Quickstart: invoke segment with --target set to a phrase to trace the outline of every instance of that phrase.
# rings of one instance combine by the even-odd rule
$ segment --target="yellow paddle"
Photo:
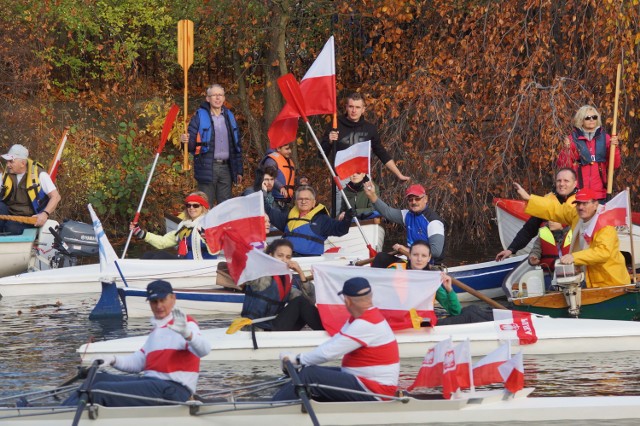
[[[243,317],[234,319],[231,324],[226,331],[226,334],[233,334],[235,333],[244,327],[253,324],[268,321],[276,318],[276,316],[271,316],[262,318],[252,319]]]
[[[37,218],[32,216],[22,216],[4,215],[0,215],[0,220],[5,220],[28,224],[35,225]]]

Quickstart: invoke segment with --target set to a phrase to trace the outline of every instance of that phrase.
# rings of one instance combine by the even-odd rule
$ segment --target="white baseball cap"
[[[28,159],[29,153],[27,148],[19,144],[14,144],[10,149],[8,153],[1,156],[6,160]]]

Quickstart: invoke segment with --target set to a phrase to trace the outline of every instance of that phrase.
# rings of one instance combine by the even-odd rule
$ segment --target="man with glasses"
[[[592,220],[597,220],[596,214],[600,206],[598,199],[598,194],[595,190],[588,188],[581,189],[577,192],[573,203],[560,204],[547,197],[542,197],[528,194],[519,184],[514,183],[519,195],[527,202],[526,214],[562,223],[571,224],[573,235],[570,253],[562,256],[559,262],[566,264],[584,265],[586,269],[586,288],[626,285],[630,283],[630,277],[627,271],[624,258],[619,249],[619,241],[617,232],[614,226],[608,226],[592,228]]]
[[[404,226],[406,230],[406,246],[399,244],[394,245],[394,250],[408,252],[414,241],[423,240],[427,241],[431,250],[433,262],[437,264],[442,263],[444,256],[445,234],[445,225],[441,217],[427,206],[428,199],[424,186],[417,184],[412,185],[405,191],[405,199],[407,203],[407,209],[400,209],[392,208],[377,196],[373,182],[369,181],[364,187],[366,195],[373,204],[374,209],[391,222]],[[372,266],[386,266],[399,260],[395,257],[379,253]]]
[[[558,157],[557,164],[559,168],[569,167],[574,169],[577,175],[579,188],[588,188],[594,190],[598,200],[604,200],[606,196],[608,166],[609,162],[609,152],[611,144],[615,145],[614,168],[618,169],[621,163],[618,135],[609,136],[605,133],[600,114],[592,105],[584,105],[576,113],[573,120],[574,127],[572,133],[565,138],[563,147]]]
[[[194,155],[194,173],[198,189],[206,194],[212,206],[220,203],[232,197],[232,183],[242,184],[243,167],[239,128],[232,112],[224,106],[225,96],[225,90],[218,84],[213,84],[206,89],[206,101],[202,103],[190,121],[188,128],[188,134],[181,135],[181,142],[188,145],[188,151]]]
[[[294,197],[295,203],[294,207],[284,211],[277,208],[273,208],[265,203],[265,210],[273,226],[283,232],[283,237],[293,243],[294,249],[294,256],[321,256],[324,252],[324,242],[330,236],[342,236],[348,233],[354,213],[354,209],[348,210],[342,220],[337,220],[330,217],[325,206],[316,202],[316,191],[310,186],[301,186],[295,192]]]
[[[0,189],[0,215],[31,216],[36,218],[35,226],[14,221],[0,221],[0,233],[7,233],[13,235],[21,235],[24,229],[43,226],[49,217],[53,213],[61,199],[60,195],[50,176],[40,164],[30,159],[27,148],[19,144],[15,144],[10,148],[9,152],[1,156],[7,162],[5,172],[0,175],[0,182],[2,182]]]

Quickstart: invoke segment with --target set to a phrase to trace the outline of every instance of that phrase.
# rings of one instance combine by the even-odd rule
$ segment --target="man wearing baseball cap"
[[[106,356],[99,358],[104,366],[110,366],[121,371],[137,375],[116,375],[103,372],[97,374],[91,388],[91,398],[93,403],[111,407],[122,406],[161,405],[157,402],[136,398],[136,396],[182,402],[188,401],[195,392],[199,375],[200,359],[208,354],[211,349],[210,342],[202,336],[195,320],[175,307],[176,297],[169,282],[162,280],[156,280],[148,284],[146,291],[148,300],[153,316],[151,322],[154,327],[141,349],[130,355]],[[80,396],[80,392],[75,392],[61,405],[70,406],[77,406]]]
[[[599,194],[591,188],[582,188],[575,194],[575,200],[571,203],[560,204],[548,198],[529,194],[518,184],[514,183],[519,195],[528,202],[525,212],[533,216],[566,224],[571,224],[573,235],[570,253],[562,256],[559,262],[566,264],[584,265],[586,269],[586,288],[626,285],[630,283],[630,277],[627,271],[624,258],[619,249],[619,241],[616,229],[612,226],[592,227],[598,219],[599,201]]]
[[[2,185],[0,205],[0,215],[25,216],[31,216],[36,218],[35,225],[28,224],[15,221],[0,221],[0,233],[8,233],[14,235],[22,234],[23,229],[43,226],[49,217],[53,213],[61,199],[60,195],[51,178],[40,164],[30,159],[27,148],[19,144],[15,144],[2,157],[6,162],[6,171],[0,178]]]
[[[380,311],[374,306],[371,286],[365,278],[356,277],[345,280],[342,291],[337,294],[344,298],[345,307],[351,315],[340,331],[313,351],[296,355],[286,352],[280,354],[280,362],[291,361],[295,367],[302,367],[299,376],[303,384],[317,383],[334,387],[391,396],[396,393],[399,374],[399,348],[392,329]],[[312,398],[321,401],[370,401],[381,400],[379,396],[355,393],[344,390],[310,387],[309,391]],[[274,395],[273,400],[278,401],[298,399],[294,383],[289,382]],[[342,357],[342,364],[340,368],[330,367],[322,367],[317,365]]]
[[[364,191],[376,210],[389,221],[404,226],[406,230],[406,245],[396,244],[393,248],[403,254],[408,255],[410,247],[414,241],[423,240],[427,241],[431,250],[433,262],[437,264],[441,264],[444,258],[445,232],[444,220],[427,205],[428,199],[425,188],[421,185],[417,184],[410,185],[405,192],[405,198],[407,205],[407,209],[400,209],[392,208],[377,196],[373,182],[368,182],[364,187]],[[394,257],[380,252],[373,266],[386,266],[399,260]]]

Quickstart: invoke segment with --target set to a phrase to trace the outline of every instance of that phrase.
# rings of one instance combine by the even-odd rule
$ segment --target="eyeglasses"
[[[416,202],[418,202],[424,198],[424,194],[423,196],[413,196],[407,197],[407,202],[411,203]]]
[[[223,97],[226,95],[222,94],[208,94],[207,97]]]
[[[301,202],[310,202],[314,200],[310,198],[309,198],[297,198],[296,201]]]
[[[185,203],[185,207],[188,208],[200,208],[201,206],[201,204],[197,203]]]
[[[589,116],[585,116],[584,118],[585,122],[587,120],[596,120],[598,119],[598,115],[593,115]]]

